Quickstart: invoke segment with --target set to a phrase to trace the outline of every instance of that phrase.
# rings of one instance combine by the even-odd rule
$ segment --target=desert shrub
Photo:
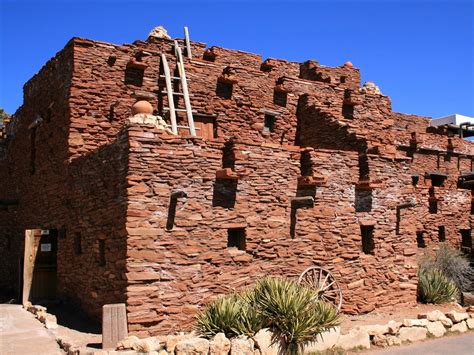
[[[206,307],[197,317],[197,330],[204,336],[209,338],[219,333],[224,333],[229,338],[241,335],[253,336],[264,326],[264,320],[262,316],[254,306],[253,308],[246,298],[241,294],[234,294],[227,296],[218,298],[211,302]]]
[[[418,275],[419,279],[417,292],[419,301],[426,303],[433,303],[437,304],[451,301],[455,297],[458,292],[458,289],[455,283],[446,276],[440,271],[431,267],[430,269],[420,269]]]
[[[284,348],[285,353],[297,354],[298,352],[305,343],[314,340],[322,332],[339,324],[340,322],[337,309],[332,305],[318,299],[318,294],[313,290],[298,284],[289,280],[274,278],[262,279],[255,287],[254,292],[255,301],[258,305],[258,307],[270,325],[274,333]]]
[[[252,336],[261,329],[265,327],[270,327],[274,334],[274,341],[280,342],[283,352],[294,354],[307,342],[314,340],[322,332],[335,326],[340,322],[337,309],[332,305],[318,299],[318,293],[308,288],[286,279],[267,278],[260,281],[252,288],[240,293],[218,298],[209,304],[197,317],[197,330],[204,336],[209,338],[221,332],[230,338],[240,335]]]
[[[474,273],[470,265],[469,261],[462,252],[442,244],[436,252],[425,255],[419,259],[420,270],[426,270],[435,269],[440,271],[447,277],[453,281],[461,291],[470,291],[473,285],[474,279]]]

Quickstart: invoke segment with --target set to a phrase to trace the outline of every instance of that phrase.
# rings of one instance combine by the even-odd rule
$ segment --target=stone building
[[[383,307],[408,305],[416,302],[417,269],[416,256],[419,249],[442,241],[471,252],[472,246],[471,230],[474,222],[473,175],[474,145],[445,127],[430,127],[430,118],[392,112],[390,99],[371,82],[361,87],[359,70],[348,62],[338,67],[327,67],[311,60],[302,63],[270,58],[263,60],[260,55],[190,42],[192,58],[184,57],[197,138],[181,127],[177,136],[155,124],[159,115],[170,124],[161,53],[165,55],[174,75],[176,57],[172,39],[153,37],[122,46],[75,37],[24,86],[24,102],[4,129],[0,146],[0,268],[0,288],[24,299],[38,300],[55,298],[71,300],[92,316],[100,318],[102,304],[126,302],[130,332],[141,334],[182,330],[192,325],[194,314],[214,296],[247,286],[268,274],[296,278],[309,266],[320,265],[331,271],[343,289],[343,312],[360,313]],[[138,101],[148,101],[154,111],[143,119],[130,119],[132,106]],[[33,247],[32,287],[26,290],[23,279],[28,261],[24,249]],[[178,126],[187,126],[186,116],[178,111]],[[175,104],[182,107],[183,96],[175,95]],[[145,105],[135,105],[139,114]]]

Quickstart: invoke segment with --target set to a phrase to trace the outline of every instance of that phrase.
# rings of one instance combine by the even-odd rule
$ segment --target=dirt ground
[[[401,321],[408,318],[416,319],[419,313],[426,313],[435,310],[439,310],[443,312],[447,312],[453,310],[460,311],[465,309],[456,303],[451,303],[449,304],[436,305],[434,304],[418,304],[409,308],[402,308],[377,310],[367,314],[350,316],[346,315],[342,316],[343,320],[341,324],[341,333],[346,334],[351,329],[357,326],[377,324],[387,324],[390,320]]]

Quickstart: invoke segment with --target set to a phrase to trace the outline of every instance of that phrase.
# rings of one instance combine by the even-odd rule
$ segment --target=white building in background
[[[431,120],[431,126],[446,126],[450,130],[458,134],[463,138],[474,137],[474,117],[471,117],[458,114],[449,115]]]

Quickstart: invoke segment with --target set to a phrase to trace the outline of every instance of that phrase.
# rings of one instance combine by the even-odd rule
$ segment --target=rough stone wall
[[[276,275],[297,278],[308,266],[321,265],[332,271],[343,288],[345,302],[342,310],[353,313],[366,312],[378,307],[415,303],[416,276],[416,242],[408,232],[410,222],[403,220],[400,235],[395,235],[396,200],[404,198],[403,187],[411,180],[408,174],[395,173],[406,168],[407,162],[390,163],[391,169],[386,169],[387,162],[375,160],[374,167],[384,167],[378,178],[388,186],[374,193],[371,211],[354,213],[355,194],[354,187],[358,180],[358,154],[354,152],[334,151],[310,151],[314,172],[328,177],[328,185],[316,188],[314,208],[298,209],[294,220],[291,211],[291,198],[300,195],[297,180],[301,173],[299,149],[268,144],[234,143],[235,170],[244,174],[237,182],[234,205],[217,206],[216,189],[222,188],[215,172],[222,168],[224,142],[206,142],[199,139],[171,138],[152,130],[132,126],[130,133],[129,205],[127,223],[129,242],[127,269],[127,300],[131,332],[170,332],[192,324],[192,315],[211,298],[251,284],[263,276]],[[361,225],[374,225],[375,252],[373,256],[362,253],[360,230]],[[228,229],[245,228],[246,240],[245,251],[227,247]],[[171,194],[175,191],[185,191],[186,199],[178,199],[173,230],[166,230]]]
[[[196,121],[201,114],[213,117],[216,135],[211,141],[187,136],[169,137],[150,127],[122,128],[135,100],[150,100],[156,113],[166,117],[167,98],[160,77],[161,53],[165,53],[173,74],[176,67],[172,40],[150,39],[120,46],[76,37],[25,86],[25,101],[8,127],[13,134],[0,160],[0,199],[19,199],[19,206],[10,206],[0,212],[1,250],[15,256],[0,261],[1,283],[13,285],[25,228],[55,228],[65,230],[65,237],[59,240],[58,272],[60,293],[81,304],[89,314],[99,317],[102,304],[127,301],[130,330],[135,333],[173,332],[190,326],[196,311],[211,298],[245,286],[266,275],[298,276],[306,267],[319,263],[332,271],[340,283],[344,293],[343,311],[352,313],[372,311],[375,307],[402,306],[415,302],[417,252],[417,232],[423,232],[426,246],[438,245],[438,226],[445,226],[446,242],[459,248],[459,229],[471,229],[474,222],[470,206],[472,191],[456,187],[460,172],[473,171],[473,144],[429,126],[428,118],[391,112],[390,97],[360,87],[360,71],[349,65],[331,68],[312,61],[298,63],[270,58],[263,61],[260,55],[192,42],[193,60],[184,59]],[[228,233],[245,228],[245,251],[228,245]],[[373,250],[367,253],[362,250],[362,227],[373,227]],[[292,197],[314,196],[314,207],[291,209]],[[449,173],[444,186],[432,188],[427,172]],[[312,175],[321,182],[310,188],[298,183],[301,176]],[[43,119],[32,140],[30,126],[40,114]],[[438,213],[430,213],[429,206],[434,197],[438,200]],[[83,253],[75,253],[75,241],[79,234]],[[265,127],[266,115],[273,116],[273,127]],[[187,194],[183,197],[170,198],[173,191]],[[35,172],[31,174],[33,140]],[[419,174],[419,183],[413,184],[412,175]],[[185,124],[184,116],[179,116],[178,124]],[[413,202],[414,207],[396,208]]]
[[[125,258],[125,235],[124,222],[126,205],[125,194],[125,176],[127,165],[126,149],[114,140],[104,145],[98,135],[96,147],[101,146],[100,150],[88,151],[70,163],[69,156],[74,153],[75,146],[69,146],[70,113],[75,102],[70,100],[71,81],[74,74],[74,51],[72,41],[67,46],[45,65],[24,87],[24,104],[15,114],[8,128],[9,132],[7,151],[0,159],[0,200],[18,200],[17,204],[3,208],[0,214],[0,249],[10,257],[0,260],[1,287],[15,297],[19,296],[18,291],[21,281],[24,235],[25,229],[59,229],[57,263],[58,295],[63,298],[69,298],[82,305],[85,311],[100,318],[102,304],[124,300],[124,287],[122,277]],[[105,240],[105,266],[99,266],[99,239]],[[75,255],[75,238],[79,232],[82,239],[82,255]]]

